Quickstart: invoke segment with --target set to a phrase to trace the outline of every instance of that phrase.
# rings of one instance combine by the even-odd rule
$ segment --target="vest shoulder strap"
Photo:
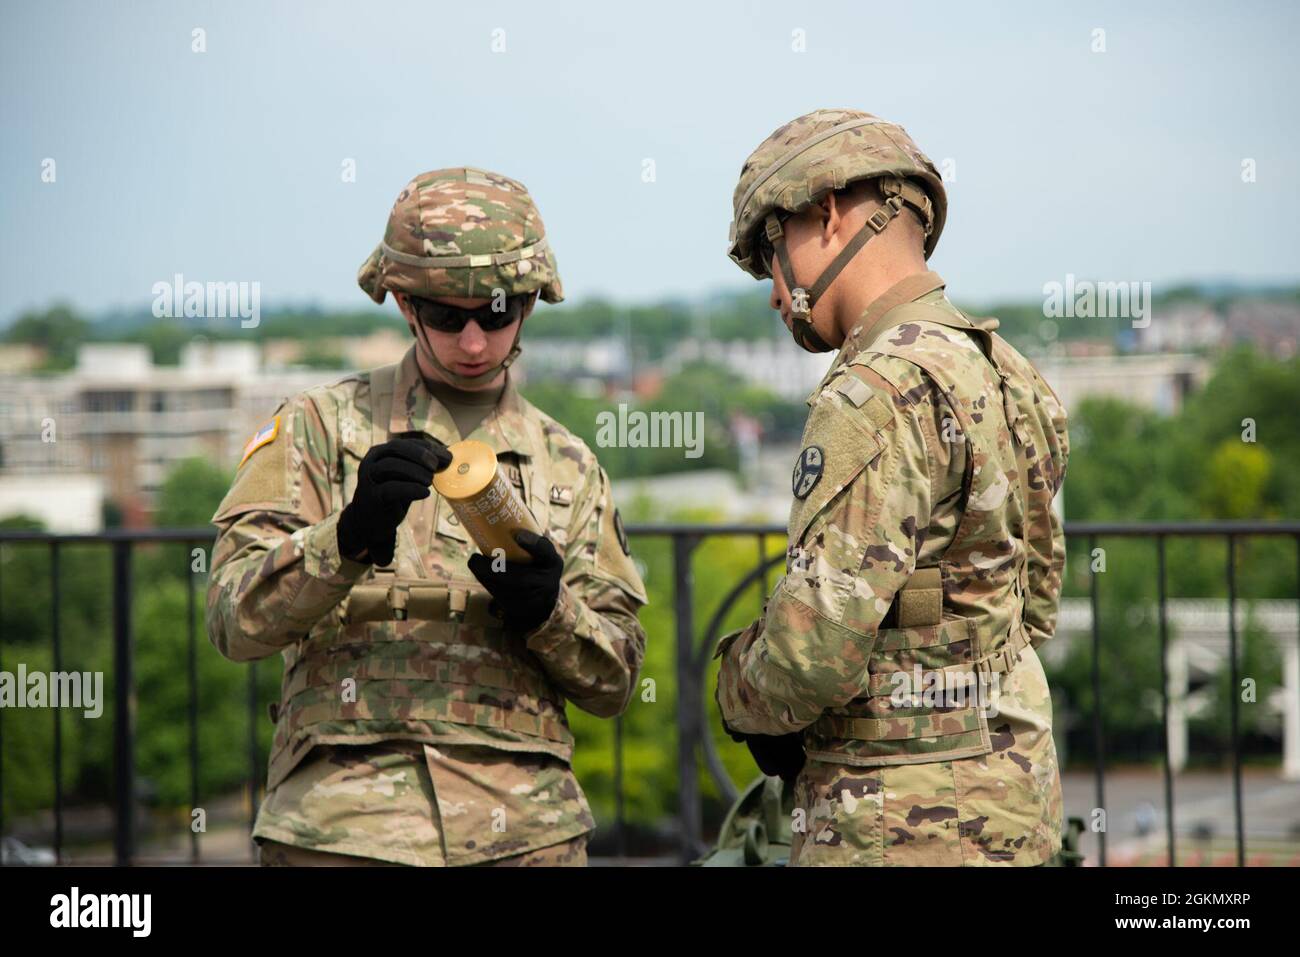
[[[1029,463],[1020,426],[1021,411],[1012,397],[1008,373],[997,360],[993,334],[997,320],[975,325],[962,313],[955,314],[935,304],[920,302],[911,302],[899,305],[885,314],[871,333],[871,342],[863,352],[877,351],[891,353],[891,348],[875,349],[876,344],[887,331],[909,322],[929,322],[972,333],[1000,381],[1006,422],[1011,435],[1018,472],[1015,493],[1020,512],[1019,536],[1024,553],[1021,571],[1021,599],[1027,594],[1026,585],[1030,507],[1028,488]],[[900,618],[906,617],[913,623],[931,623],[934,613],[934,595],[930,569],[917,569],[898,595]],[[969,475],[965,492],[966,512],[948,549],[956,545],[970,527],[972,495],[979,492]],[[976,430],[961,402],[953,396],[952,407],[966,435],[969,449],[973,452]],[[922,362],[915,356],[903,356],[926,371],[946,393],[951,391],[954,384],[943,370]]]
[[[997,326],[997,320],[976,324],[960,313],[955,314],[933,303],[914,301],[901,304],[886,312],[870,331],[870,340],[863,351],[871,351],[871,346],[889,330],[910,322],[930,322],[974,333],[982,350],[994,365],[992,332]]]
[[[388,440],[388,430],[399,364],[395,363],[371,369],[370,380],[371,446],[381,444]]]

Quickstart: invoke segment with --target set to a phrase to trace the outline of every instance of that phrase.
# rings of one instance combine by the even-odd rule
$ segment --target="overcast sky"
[[[380,237],[393,198],[412,174],[442,166],[479,165],[523,180],[540,204],[570,301],[600,294],[624,302],[696,295],[751,283],[725,256],[731,194],[744,156],[778,125],[815,107],[865,108],[902,124],[936,163],[952,161],[949,224],[932,262],[961,302],[1039,298],[1043,283],[1075,276],[1168,284],[1187,279],[1296,280],[1298,258],[1297,5],[1292,3],[879,3],[785,3],[53,2],[5,3],[0,18],[0,204],[0,323],[61,298],[90,313],[150,305],[152,285],[181,272],[188,281],[260,281],[263,310],[287,304],[364,307],[355,269]],[[194,29],[205,31],[206,53],[192,52]],[[56,182],[41,182],[46,159],[55,160]],[[1245,160],[1254,160],[1256,182],[1242,182]],[[355,161],[356,182],[341,181],[347,160]],[[645,160],[653,160],[655,182],[643,182]]]

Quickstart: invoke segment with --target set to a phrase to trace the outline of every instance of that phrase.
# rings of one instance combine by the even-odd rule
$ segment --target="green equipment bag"
[[[718,867],[766,866],[784,866],[788,864],[793,835],[792,820],[794,805],[794,785],[785,785],[780,778],[760,776],[741,793],[730,809],[723,823],[715,848],[702,858],[693,862],[693,866]]]

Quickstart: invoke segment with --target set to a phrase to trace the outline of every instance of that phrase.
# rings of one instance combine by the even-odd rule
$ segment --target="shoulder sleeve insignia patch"
[[[616,535],[620,546],[624,554],[630,556],[630,547],[628,539],[619,510],[616,508],[614,512],[613,523]]]
[[[806,499],[817,484],[822,476],[824,468],[824,452],[821,446],[811,445],[802,450],[795,464],[792,479],[792,490],[795,497],[800,500]]]
[[[254,451],[276,439],[280,422],[280,416],[276,414],[270,422],[257,431],[245,446],[238,467],[241,467]]]

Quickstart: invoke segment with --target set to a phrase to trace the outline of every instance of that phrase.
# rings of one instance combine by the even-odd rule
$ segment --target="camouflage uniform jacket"
[[[1064,409],[1031,365],[988,329],[964,331],[971,324],[944,296],[942,279],[928,272],[902,280],[871,304],[815,393],[796,472],[786,576],[777,584],[761,620],[722,641],[717,700],[724,719],[735,731],[765,735],[802,731],[809,759],[799,786],[808,828],[795,839],[794,863],[1042,863],[1059,848],[1060,788],[1051,733],[1050,699],[1035,648],[1052,635],[1059,599],[1065,540],[1050,502],[1063,480],[1068,451]]]
[[[494,779],[510,782],[503,799],[518,795],[507,819],[531,818],[533,826],[525,839],[488,832],[488,807],[443,806],[444,793],[437,794],[447,862],[472,863],[564,840],[592,828],[590,813],[568,766],[574,743],[565,718],[565,700],[601,717],[619,714],[628,703],[644,653],[645,637],[636,616],[646,597],[613,504],[607,476],[586,445],[507,386],[498,405],[470,436],[487,443],[565,560],[562,588],[551,618],[525,636],[508,634],[488,611],[488,596],[466,567],[474,546],[449,507],[437,494],[413,503],[400,527],[393,565],[380,569],[339,556],[335,523],[354,492],[359,463],[370,447],[402,431],[423,430],[449,444],[460,439],[451,416],[424,387],[413,345],[399,364],[350,376],[289,399],[249,444],[231,489],[212,519],[218,528],[207,599],[209,636],[222,655],[241,662],[281,653],[285,668],[270,762],[268,803],[314,748],[384,743],[384,754],[408,754],[423,746],[439,792],[439,766],[448,782],[475,779],[486,796]],[[299,841],[268,833],[279,841],[417,863],[370,835],[348,846],[324,845],[316,828],[297,827]],[[389,613],[398,592],[408,608],[405,621]],[[546,775],[551,786],[532,789],[518,779]],[[375,768],[394,758],[360,763]]]

